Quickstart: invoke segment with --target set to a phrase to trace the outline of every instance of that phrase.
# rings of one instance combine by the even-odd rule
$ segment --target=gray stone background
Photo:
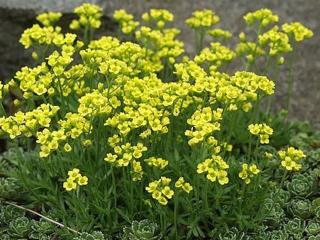
[[[68,22],[71,17],[70,13],[74,7],[84,2],[90,2],[95,3],[103,7],[107,23],[102,27],[109,31],[115,28],[115,24],[108,20],[111,18],[113,11],[120,8],[124,8],[138,17],[144,12],[151,8],[165,8],[171,11],[175,14],[175,26],[182,29],[181,37],[186,43],[186,48],[188,52],[193,52],[192,31],[185,26],[184,21],[196,9],[208,8],[212,9],[220,16],[221,20],[220,27],[232,31],[235,35],[244,29],[244,25],[242,16],[246,13],[260,8],[269,8],[279,15],[281,22],[299,21],[314,31],[314,37],[300,45],[298,57],[294,64],[294,72],[295,80],[291,116],[303,120],[310,120],[318,129],[320,126],[320,116],[319,112],[320,96],[320,81],[319,77],[320,73],[320,0],[99,0],[93,1],[71,0],[0,0],[0,79],[9,79],[22,65],[28,65],[30,59],[18,42],[20,35],[26,27],[30,26],[35,22],[34,18],[37,13],[48,10],[57,11],[61,11],[67,14],[63,21]],[[277,96],[276,107],[280,108],[286,105],[284,96],[285,90],[285,74],[276,80],[281,83],[277,85]]]

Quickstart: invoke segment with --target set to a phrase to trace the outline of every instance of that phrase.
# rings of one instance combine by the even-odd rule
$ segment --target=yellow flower
[[[244,18],[245,22],[250,26],[256,23],[257,23],[261,26],[259,27],[265,27],[270,24],[275,23],[279,21],[279,17],[278,16],[273,14],[273,12],[269,9],[261,9],[254,12],[251,12],[245,15]]]
[[[88,26],[95,29],[99,28],[101,24],[102,10],[99,6],[93,4],[87,3],[85,3],[80,6],[75,8],[74,13],[78,15],[80,19],[76,20],[73,20],[70,25],[71,30],[72,29],[76,29],[83,28],[87,26]]]
[[[251,134],[256,135],[258,135],[260,132],[260,126],[256,124],[250,124],[252,125],[248,125],[250,126],[248,127]]]
[[[278,154],[281,160],[281,166],[285,168],[286,170],[291,171],[297,171],[301,169],[302,167],[303,166],[299,163],[305,156],[305,154],[300,150],[293,147],[288,147],[286,151],[282,150],[278,151]]]
[[[257,168],[256,164],[251,164],[253,165],[250,165],[249,169],[252,173],[256,175],[257,174],[261,171]]]
[[[185,182],[183,177],[181,177],[176,181],[175,186],[177,188],[179,188],[183,186],[184,182]]]
[[[182,188],[185,192],[190,193],[193,189],[193,188],[190,183],[184,183],[182,186]]]
[[[313,32],[309,29],[302,25],[301,23],[297,22],[292,22],[294,23],[287,24],[287,23],[282,25],[282,27],[283,31],[294,36],[295,41],[300,42],[304,40],[304,39],[308,39],[312,37],[313,36]]]
[[[146,190],[150,193],[154,192],[157,188],[159,186],[159,182],[157,181],[156,181],[149,183],[149,185],[150,186],[146,187]]]
[[[64,146],[64,150],[67,152],[70,152],[72,150],[72,146],[71,148],[70,144],[66,143]]]
[[[83,146],[87,147],[92,145],[92,141],[90,139],[86,139],[82,141]]]
[[[205,10],[198,10],[193,12],[191,17],[186,20],[186,24],[192,28],[197,29],[202,28],[206,28],[208,29],[219,22],[220,20],[220,19],[212,10],[208,9],[203,9]]]
[[[68,171],[68,175],[70,179],[76,179],[81,176],[80,174],[80,170],[76,168],[72,169],[74,170]]]
[[[88,183],[88,177],[84,176],[80,176],[78,179],[77,183],[81,186],[89,184]]]
[[[160,197],[159,199],[158,197],[158,202],[163,205],[167,205],[168,201],[165,197]]]
[[[36,18],[42,25],[46,26],[50,26],[52,25],[60,19],[62,15],[60,12],[46,12],[48,13],[43,13],[37,16],[37,18]]]
[[[264,123],[262,124],[250,124],[248,127],[249,130],[251,134],[259,136],[261,145],[262,144],[268,144],[269,142],[269,138],[273,133],[273,129],[266,124]]]
[[[184,191],[188,193],[190,193],[193,189],[193,188],[190,183],[185,182],[184,178],[182,177],[181,177],[176,181],[175,186],[177,188],[182,188],[183,190]]]
[[[209,34],[210,35],[215,38],[230,39],[232,36],[231,32],[220,29],[214,29],[208,32]]]
[[[251,178],[258,174],[259,172],[260,174],[260,169],[254,164],[249,165],[245,163],[243,164],[242,165],[242,169],[240,173],[238,174],[239,178],[241,178],[247,184],[249,184],[251,182]]]
[[[174,191],[170,189],[170,188],[169,186],[165,186],[162,190],[161,192],[166,198],[171,199],[174,194]]]
[[[68,179],[67,181],[63,183],[63,188],[67,190],[67,191],[71,191],[76,189],[77,185],[72,179]]]
[[[168,185],[170,184],[171,180],[170,178],[165,177],[161,177],[160,179],[149,183],[149,185],[145,188],[147,192],[151,193],[152,197],[153,198],[157,200],[160,204],[165,205],[168,203],[168,199],[170,199],[173,197],[174,193],[174,192]]]

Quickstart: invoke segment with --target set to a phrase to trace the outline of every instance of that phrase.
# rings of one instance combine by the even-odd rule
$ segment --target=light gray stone
[[[60,0],[56,1],[48,0],[0,0],[0,7],[6,8],[9,9],[17,9],[30,10],[38,12],[43,11],[53,11],[72,12],[73,8],[83,3],[89,1],[81,0]]]

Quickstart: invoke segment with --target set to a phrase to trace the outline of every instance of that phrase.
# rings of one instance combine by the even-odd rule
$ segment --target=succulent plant
[[[11,222],[11,221],[20,217],[24,216],[25,212],[12,206],[8,205],[1,205],[0,208],[0,226],[5,224],[6,225]]]
[[[9,234],[14,237],[20,238],[24,238],[28,237],[28,236],[31,231],[31,223],[29,219],[25,217],[18,217],[18,218],[10,222],[9,227]]]
[[[53,232],[54,230],[54,225],[51,223],[42,219],[38,220],[40,221],[34,221],[33,219],[32,223],[31,228],[33,232],[44,234],[49,234]]]
[[[319,166],[320,160],[320,149],[318,148],[319,149],[309,151],[309,152],[305,160],[304,160],[306,164],[307,164],[309,168],[313,168]]]
[[[297,196],[303,197],[312,194],[315,184],[315,179],[313,176],[304,174],[297,174],[299,175],[294,175],[291,181],[289,182],[287,182],[286,186],[288,190],[292,195]]]
[[[289,234],[295,239],[298,240],[302,239],[303,234],[305,230],[305,221],[302,220],[298,218],[296,218],[289,220],[284,226],[284,230]]]
[[[52,236],[46,234],[40,233],[32,233],[29,235],[29,239],[40,240],[48,240],[52,239]]]
[[[312,207],[315,208],[316,208],[320,207],[320,198],[317,198],[313,199],[312,203]]]
[[[96,231],[92,233],[85,233],[87,232],[82,233],[78,236],[72,239],[75,240],[105,240],[105,238],[102,232]]]
[[[149,221],[151,220],[144,219],[146,220],[138,221],[133,221],[131,226],[129,227],[124,227],[123,230],[123,235],[121,236],[121,240],[156,240],[161,239],[161,235],[159,234],[158,233],[158,226],[156,223]]]
[[[314,214],[317,219],[320,220],[320,207],[318,207],[314,209]]]
[[[254,237],[255,240],[265,240],[270,238],[270,232],[264,231],[262,232],[257,232],[257,233]]]
[[[303,132],[299,132],[301,133],[295,134],[295,135],[291,137],[290,141],[290,145],[301,148],[304,148],[309,146],[308,140],[309,138],[308,134]]]
[[[289,208],[289,212],[295,217],[303,219],[307,219],[311,214],[311,204],[309,200],[307,199],[294,199],[290,201]]]
[[[269,239],[272,240],[287,240],[289,239],[289,235],[286,231],[282,230],[274,230],[270,232],[270,234]]]
[[[245,234],[239,231],[237,228],[233,227],[229,229],[225,232],[226,233],[220,234],[219,235],[218,239],[221,240],[241,240],[239,239],[244,240],[245,238]]]
[[[273,199],[269,198],[267,199],[266,199],[264,204],[265,220],[266,221],[272,225],[277,225],[281,222],[285,215],[285,213],[280,204],[274,201]]]
[[[3,199],[7,199],[14,200],[19,199],[21,196],[22,189],[21,188],[17,183],[16,179],[12,178],[0,178],[0,195]]]
[[[271,197],[274,202],[279,203],[281,207],[283,207],[289,202],[290,198],[290,192],[285,190],[281,188],[277,188],[271,193]]]
[[[10,166],[11,167],[9,162],[5,159],[4,159],[2,155],[0,157],[0,174],[5,174],[6,171],[10,170]]]
[[[320,222],[318,221],[310,221],[307,226],[306,229],[306,233],[307,231],[308,235],[314,235],[312,236],[320,235]]]
[[[320,240],[320,234],[319,234],[315,236],[310,236],[309,235],[308,240]]]
[[[3,233],[5,234],[1,234],[1,240],[12,240],[12,238],[9,234]]]

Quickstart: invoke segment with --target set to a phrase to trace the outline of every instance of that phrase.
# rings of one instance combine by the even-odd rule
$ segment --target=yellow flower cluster
[[[107,118],[105,125],[116,127],[122,135],[126,135],[130,133],[134,129],[146,126],[148,127],[147,130],[157,132],[166,133],[168,130],[167,126],[170,122],[169,118],[154,107],[146,104],[141,104],[136,111],[130,107],[125,107],[123,112],[116,114],[111,118]]]
[[[216,99],[221,102],[227,106],[229,111],[233,111],[239,108],[246,112],[248,112],[252,107],[251,102],[257,101],[259,96],[268,95],[273,95],[275,83],[266,77],[254,74],[256,73],[240,71],[242,72],[237,72],[231,77],[227,75],[223,74],[216,73],[214,76],[216,79],[218,86],[215,95]]]
[[[160,169],[164,169],[168,164],[168,161],[161,158],[151,157],[150,158],[143,160],[149,165],[147,166],[152,166],[156,167]]]
[[[77,40],[76,47],[72,46],[75,42],[77,35],[68,33],[62,36],[61,41],[58,45],[63,45],[61,53],[55,51],[46,59],[48,60],[47,64],[44,62],[34,68],[24,67],[19,71],[16,74],[14,78],[18,83],[20,90],[22,90],[26,99],[30,98],[35,94],[39,96],[45,94],[52,95],[56,92],[61,92],[65,97],[71,92],[72,86],[68,86],[66,82],[67,80],[77,67],[70,68],[67,72],[65,69],[73,60],[72,56],[77,48],[81,47],[82,43]],[[49,45],[51,43],[45,43]]]
[[[208,31],[208,34],[212,36],[213,38],[225,40],[230,39],[232,37],[232,33],[229,31],[227,31],[222,29],[216,28],[218,29],[215,29]]]
[[[6,117],[0,117],[0,133],[4,133],[8,134],[11,139],[13,139],[22,135],[27,137],[31,137],[37,132],[39,128],[49,127],[52,117],[55,116],[59,109],[59,106],[54,106],[47,104],[41,104],[39,107],[32,111],[24,113],[19,111],[12,116]]]
[[[48,64],[52,69],[54,73],[56,76],[60,76],[64,73],[65,67],[69,65],[72,61],[73,60],[71,56],[72,56],[74,52],[74,48],[71,46],[68,47],[64,46],[67,51],[62,51],[61,55],[58,51],[54,51],[48,58]]]
[[[305,154],[300,150],[293,147],[289,147],[285,150],[282,150],[278,151],[278,154],[281,160],[281,166],[285,168],[286,170],[291,171],[296,171],[300,170],[302,166],[301,163],[299,163],[305,156]]]
[[[265,55],[265,51],[257,43],[253,42],[248,42],[244,41],[239,43],[238,43],[235,50],[238,56],[243,57],[245,57],[247,61],[252,62],[257,58],[257,57]]]
[[[51,83],[53,82],[54,75],[49,71],[48,66],[44,63],[42,63],[42,64],[34,68],[24,67],[19,71],[16,73],[15,78],[19,83],[19,87],[24,93],[24,97],[27,98],[33,97],[32,96],[34,92],[37,95],[42,95],[48,92],[54,92],[54,88],[51,87]]]
[[[137,181],[149,177],[150,172],[166,171],[173,178],[178,178],[174,187],[189,193],[193,190],[192,184],[185,181],[179,169],[174,168],[175,161],[161,149],[173,139],[184,145],[194,146],[200,142],[205,154],[197,163],[197,174],[204,174],[209,181],[224,185],[229,182],[229,154],[232,150],[232,146],[223,136],[228,127],[228,115],[251,111],[254,102],[258,101],[263,97],[274,93],[274,82],[266,77],[257,75],[252,72],[242,71],[231,74],[218,72],[218,68],[238,56],[244,56],[249,60],[268,54],[273,56],[282,54],[291,50],[288,35],[293,34],[297,41],[310,37],[310,33],[297,25],[283,26],[283,33],[277,28],[273,28],[259,36],[257,43],[246,41],[246,36],[242,33],[241,40],[235,52],[218,42],[212,43],[192,59],[182,55],[184,51],[183,42],[177,40],[180,30],[173,28],[166,28],[166,24],[174,19],[169,11],[161,9],[153,9],[142,17],[146,25],[139,28],[132,15],[123,10],[115,11],[114,17],[125,34],[134,33],[137,42],[122,42],[115,37],[105,36],[95,40],[86,39],[86,44],[78,40],[77,35],[68,33],[62,34],[61,28],[51,26],[62,16],[54,13],[41,14],[38,19],[44,26],[36,25],[22,33],[21,42],[26,48],[35,47],[34,57],[43,62],[31,68],[23,67],[10,82],[4,85],[0,84],[0,97],[11,88],[23,93],[23,99],[15,100],[16,105],[24,104],[21,109],[28,109],[32,106],[47,102],[61,106],[61,112],[54,105],[44,104],[34,110],[24,113],[18,112],[12,116],[0,118],[0,132],[13,138],[23,135],[28,137],[35,134],[40,148],[40,158],[47,157],[56,151],[64,155],[78,154],[80,146],[88,147],[86,151],[93,151],[99,159],[100,139],[108,138],[104,160],[115,168],[126,167],[131,174],[132,180]],[[231,38],[230,32],[210,28],[219,22],[219,17],[211,10],[195,11],[186,23],[203,34],[207,32],[217,40]],[[71,28],[84,30],[84,35],[90,34],[101,25],[102,10],[97,6],[85,3],[74,11],[80,17],[71,23]],[[170,187],[171,179],[164,177],[156,181],[150,182],[146,189],[159,203],[166,205],[175,193]],[[264,27],[278,20],[270,11],[264,9],[247,15],[245,19],[249,25],[259,21]],[[68,173],[69,177],[63,185],[67,192],[76,189],[78,185],[86,185],[88,180],[86,176],[81,176],[78,169],[74,169]],[[252,124],[248,127],[252,134],[260,136],[260,143],[268,143],[273,130],[265,124]],[[289,151],[279,154],[285,168],[297,169],[299,154]],[[255,165],[244,165],[239,176],[247,183],[260,171]],[[35,51],[38,46],[42,49],[43,45],[47,45],[48,52]],[[51,120],[54,115],[56,120]]]
[[[70,112],[65,115],[65,120],[59,120],[59,122],[58,122],[61,129],[63,129],[64,133],[66,137],[70,137],[73,139],[74,139],[78,138],[81,134],[86,133],[88,133],[90,130],[90,125],[91,127],[90,121],[85,118],[77,113],[72,113]]]
[[[209,151],[214,154],[219,154],[221,151],[221,149],[225,149],[227,151],[232,151],[232,145],[225,143],[219,143],[217,139],[215,137],[211,136],[210,135],[207,139],[206,143]]]
[[[279,28],[280,27],[276,26],[271,29],[258,37],[258,41],[260,45],[260,46],[264,47],[268,46],[269,48],[269,54],[270,56],[274,56],[278,55],[292,51],[292,48],[289,42],[289,38],[287,34],[279,31]]]
[[[142,26],[136,33],[136,38],[142,45],[151,50],[155,58],[163,59],[167,59],[171,64],[175,63],[177,57],[181,55],[184,51],[183,46],[184,46],[183,42],[176,39],[176,37],[181,31],[175,28],[159,30],[154,30],[150,27]]]
[[[164,28],[167,22],[172,22],[174,18],[174,16],[172,13],[165,9],[151,9],[149,12],[145,13],[142,15],[142,19],[146,22],[152,25],[154,24],[157,28],[161,29]]]
[[[99,6],[93,4],[85,3],[80,6],[75,8],[74,13],[78,15],[79,19],[77,20],[73,20],[70,25],[71,30],[72,29],[87,29],[91,28],[95,29],[99,28],[101,24],[102,10]]]
[[[116,10],[113,15],[114,19],[118,22],[119,22],[121,30],[124,34],[130,34],[134,32],[139,25],[139,22],[132,20],[134,19],[133,15],[126,12],[126,10],[122,9],[120,10]]]
[[[88,177],[84,176],[83,177],[80,173],[80,170],[76,168],[72,169],[74,170],[68,171],[68,176],[67,180],[63,183],[63,188],[67,191],[69,191],[76,190],[78,185],[81,186],[87,185],[88,183]]]
[[[184,61],[185,62],[175,64],[176,73],[175,71],[175,73],[178,77],[180,81],[193,83],[197,80],[199,79],[203,79],[208,76],[207,75],[206,71],[201,67],[193,61],[188,60]],[[203,89],[200,90],[200,91],[201,92]]]
[[[37,141],[40,145],[40,157],[44,158],[50,155],[51,153],[59,148],[60,143],[70,138],[74,139],[79,138],[82,134],[90,132],[91,128],[91,122],[92,117],[97,116],[101,114],[106,114],[111,112],[112,108],[109,101],[96,91],[87,94],[79,99],[79,105],[77,113],[72,113],[70,112],[65,115],[65,119],[63,121],[62,119],[58,121],[59,130],[50,131],[49,129],[45,129],[41,132],[37,133],[38,140]],[[85,140],[83,144],[85,146],[91,145],[90,141]],[[71,151],[70,147],[67,145],[65,145],[65,151]]]
[[[102,37],[101,39],[89,42],[89,48],[85,50],[80,51],[80,54],[83,60],[89,68],[96,68],[97,64],[100,66],[100,64],[110,59],[119,60],[116,62],[121,64],[121,70],[125,70],[125,72],[118,72],[122,75],[135,76],[142,74],[149,74],[153,72],[158,71],[162,68],[160,61],[144,48],[143,49],[140,45],[129,42],[120,43],[116,38],[108,37]],[[113,68],[114,72],[120,71],[116,66]],[[102,71],[107,71],[108,69],[102,68]]]
[[[186,182],[183,177],[181,177],[176,181],[175,186],[176,188],[180,188],[184,191],[188,193],[190,193],[193,189],[193,188],[190,183]]]
[[[250,26],[256,24],[257,22],[260,26],[261,27],[265,27],[269,25],[270,24],[275,23],[279,21],[279,17],[273,13],[270,9],[261,9],[254,12],[251,12],[245,15],[244,18],[245,22]]]
[[[197,167],[197,173],[200,174],[205,173],[208,180],[212,182],[218,181],[220,185],[224,185],[228,183],[229,181],[228,174],[226,170],[229,168],[229,165],[223,160],[221,156],[216,155],[212,155],[212,157],[207,159],[203,162],[198,164]]]
[[[192,146],[197,144],[201,142],[205,139],[205,137],[209,135],[215,131],[219,131],[220,129],[220,121],[222,118],[222,114],[223,110],[219,108],[214,111],[209,107],[205,107],[200,110],[195,111],[193,115],[187,121],[188,124],[191,125],[193,130],[187,130],[185,131],[185,135],[191,138],[188,142],[189,145]]]
[[[148,187],[146,187],[147,192],[152,194],[152,198],[156,199],[160,204],[165,205],[169,202],[167,201],[172,198],[174,194],[174,192],[170,187],[169,185],[171,181],[171,179],[166,177],[161,177],[160,179],[149,183]]]
[[[144,173],[143,170],[141,163],[135,160],[133,160],[132,163],[132,169],[131,174],[133,182],[134,181],[138,181],[142,179]]]
[[[63,35],[61,32],[61,27],[46,26],[42,27],[38,24],[34,24],[31,28],[26,29],[22,34],[20,39],[20,43],[27,49],[36,44],[43,45],[50,45],[52,44],[59,47],[63,45],[64,43],[63,39],[64,39]]]
[[[260,171],[256,164],[251,164],[249,165],[245,163],[246,164],[242,164],[242,169],[240,173],[239,174],[239,178],[241,178],[247,184],[249,184],[251,182],[251,178],[258,174]]]
[[[102,63],[100,65],[99,69],[101,74],[106,75],[117,76],[120,72],[124,74],[129,74],[126,72],[130,72],[125,62],[122,61],[117,59],[109,58],[111,59],[108,59]]]
[[[37,132],[37,143],[41,144],[40,145],[40,154],[39,152],[40,158],[44,158],[49,156],[51,152],[52,152],[58,149],[60,142],[64,141],[68,137],[66,137],[64,129],[63,129],[52,131],[51,131],[47,128],[40,132]]]
[[[59,12],[46,12],[48,13],[43,13],[39,15],[38,15],[36,19],[44,26],[48,27],[53,25],[58,21],[59,21],[62,16],[63,15]]]
[[[234,111],[240,108],[241,109],[246,112],[253,108],[251,102],[257,101],[260,98],[265,95],[270,95],[274,93],[274,82],[270,80],[266,77],[257,75],[251,72],[236,72],[234,76],[229,76],[228,74],[216,72],[215,70],[210,71],[211,76],[208,76],[204,69],[194,62],[187,60],[186,62],[180,63],[175,65],[177,75],[181,81],[191,84],[189,90],[193,97],[193,102],[200,104],[204,101],[201,99],[197,98],[197,95],[206,92],[210,104],[221,103],[228,111]]]
[[[309,29],[302,25],[302,24],[298,22],[294,22],[289,24],[287,23],[282,25],[282,30],[289,35],[292,34],[296,42],[300,42],[306,39],[308,39],[312,37],[313,36],[313,32]]]
[[[117,167],[125,167],[129,165],[132,161],[140,159],[143,155],[143,152],[147,151],[147,147],[145,147],[142,143],[138,143],[136,146],[132,146],[129,142],[121,145],[115,145],[114,150],[114,154],[108,153],[104,159],[105,161],[114,165]]]
[[[231,50],[220,43],[218,42],[213,42],[215,43],[211,43],[211,47],[209,48],[205,48],[201,51],[199,55],[195,56],[194,61],[198,64],[202,64],[207,61],[210,65],[210,69],[211,71],[215,71],[224,63],[230,62],[235,56],[235,53]]]
[[[271,127],[264,123],[260,124],[250,124],[248,127],[248,129],[252,135],[254,135],[259,136],[261,145],[262,144],[268,144],[269,142],[269,137],[273,134],[273,130]]]
[[[107,92],[107,90],[106,89],[105,93],[100,93],[99,91],[95,90],[93,92],[86,94],[82,97],[79,99],[79,103],[78,112],[81,116],[86,117],[86,116],[90,117],[97,116],[103,114],[107,114],[111,113],[112,110],[120,106],[121,102],[114,96],[109,99],[105,97]]]
[[[212,10],[208,9],[203,9],[205,10],[198,10],[193,12],[191,17],[186,20],[186,24],[192,28],[195,29],[199,29],[203,28],[204,29],[208,29],[219,22],[220,20],[220,19]]]

